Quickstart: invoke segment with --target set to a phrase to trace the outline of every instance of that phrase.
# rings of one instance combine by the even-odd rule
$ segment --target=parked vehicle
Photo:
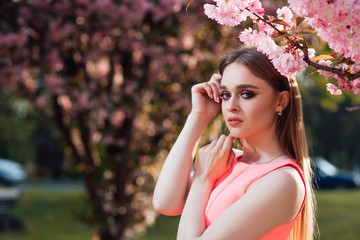
[[[24,188],[20,185],[27,179],[27,175],[26,171],[24,167],[18,163],[5,159],[0,159],[0,231],[8,229],[22,229],[22,222],[15,217],[11,215],[11,210],[15,204],[19,201],[24,192]]]
[[[314,176],[313,180],[314,182],[315,188],[323,189],[346,188],[360,188],[360,174],[353,172],[339,169],[335,166],[323,158],[319,157],[314,157],[316,158],[312,158],[314,165]]]
[[[3,185],[8,186],[12,186],[16,185],[25,181],[27,177],[27,174],[25,168],[20,164],[16,162],[10,160],[4,159],[0,159],[0,184]]]

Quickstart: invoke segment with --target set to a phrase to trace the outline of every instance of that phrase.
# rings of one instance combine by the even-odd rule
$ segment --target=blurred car
[[[9,160],[0,158],[0,231],[8,229],[21,229],[22,225],[21,221],[15,217],[11,215],[11,210],[15,204],[19,201],[24,192],[24,189],[22,185],[27,178],[27,174],[25,168],[20,164],[16,162]]]
[[[314,157],[316,158],[312,158],[314,165],[314,176],[313,181],[316,188],[324,189],[345,188],[360,188],[360,174],[353,172],[339,169],[335,166],[323,158],[319,157]]]
[[[26,180],[27,176],[27,174],[25,168],[20,164],[16,162],[9,160],[0,158],[0,183],[1,185],[10,186],[14,186],[18,184],[22,183]]]

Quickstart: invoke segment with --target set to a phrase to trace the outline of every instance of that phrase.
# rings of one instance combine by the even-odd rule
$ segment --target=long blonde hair
[[[276,70],[267,56],[257,51],[256,48],[242,48],[231,52],[222,59],[219,66],[219,71],[221,75],[228,65],[235,62],[247,66],[254,75],[266,81],[277,91],[288,91],[290,96],[289,103],[287,107],[283,110],[282,116],[277,119],[276,126],[276,132],[277,138],[282,149],[285,153],[295,159],[299,168],[300,168],[304,177],[306,188],[306,197],[304,206],[297,219],[288,239],[291,240],[312,240],[314,235],[315,223],[315,201],[312,183],[312,170],[308,153],[308,146],[306,138],[302,110],[302,105],[300,93],[297,83],[295,79],[285,77]]]

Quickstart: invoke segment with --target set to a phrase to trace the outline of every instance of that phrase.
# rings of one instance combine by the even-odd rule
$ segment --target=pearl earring
[[[281,109],[278,113],[278,116],[281,116],[282,115],[282,111]]]

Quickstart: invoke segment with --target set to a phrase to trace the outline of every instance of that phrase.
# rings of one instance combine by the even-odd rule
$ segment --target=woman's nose
[[[228,105],[226,107],[227,111],[231,112],[238,111],[239,111],[240,107],[235,98],[230,98],[228,102]]]

